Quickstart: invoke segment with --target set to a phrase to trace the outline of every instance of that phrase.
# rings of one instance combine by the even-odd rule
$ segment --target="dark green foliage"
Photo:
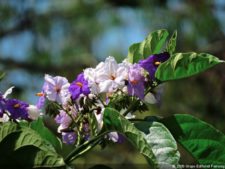
[[[223,165],[225,162],[225,135],[215,128],[209,124],[198,119],[190,115],[184,114],[178,114],[162,119],[161,121],[170,131],[178,142],[193,156],[197,163],[202,164]]]
[[[0,153],[5,155],[0,157],[0,166],[4,166],[4,168],[21,167],[21,168],[44,167],[57,167],[65,165],[62,157],[57,154],[51,143],[41,137],[38,133],[27,126],[24,125],[20,127],[16,124],[12,122],[8,122],[6,123],[0,124]],[[42,126],[35,126],[38,127],[44,127]]]

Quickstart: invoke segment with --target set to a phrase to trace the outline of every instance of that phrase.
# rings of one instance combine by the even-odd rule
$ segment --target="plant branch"
[[[67,156],[64,161],[66,162],[64,163],[68,163],[75,159],[95,146],[97,145],[104,135],[108,133],[110,131],[105,131],[107,132],[104,132],[100,134],[96,137],[88,141],[76,148],[68,155]]]

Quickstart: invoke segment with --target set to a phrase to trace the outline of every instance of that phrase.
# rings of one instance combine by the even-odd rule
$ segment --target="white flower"
[[[13,86],[8,89],[7,90],[3,95],[3,98],[5,98],[10,94],[11,94],[14,88],[14,86]]]
[[[55,120],[57,124],[60,124],[57,130],[59,134],[60,132],[61,134],[61,130],[68,128],[72,122],[72,120],[70,116],[63,110],[59,110],[60,113],[55,117]]]
[[[33,105],[29,105],[28,109],[27,107],[29,118],[33,120],[39,119],[38,118],[41,114],[41,110],[36,107],[38,106]]]
[[[98,85],[97,78],[96,69],[90,68],[88,68],[84,70],[84,76],[85,80],[89,81],[88,82],[88,85],[90,89],[91,93],[96,94],[100,93],[100,90]]]
[[[155,95],[149,92],[144,98],[144,102],[151,104],[156,104],[158,102],[155,96],[153,96]]]
[[[103,126],[103,119],[104,109],[103,107],[100,111],[96,110],[95,112],[94,110],[94,114],[96,118],[98,124],[98,128],[97,128],[99,132],[102,128]],[[119,138],[119,136],[117,132],[109,132],[111,133],[107,134],[109,139],[110,140],[114,142],[118,142]]]
[[[98,109],[94,111],[94,114],[96,118],[98,125],[98,131],[100,131],[102,129],[103,125],[103,119],[104,109],[105,111],[104,105],[103,105],[100,103],[97,104]]]
[[[64,77],[59,76],[53,77],[49,75],[45,75],[45,84],[43,89],[46,96],[49,100],[54,101],[55,101],[62,104],[66,104],[66,103],[69,99],[70,98],[70,94],[68,89],[70,85],[68,82],[68,80]]]
[[[98,93],[109,93],[113,92],[117,89],[119,88],[122,89],[125,85],[125,79],[129,78],[128,77],[128,72],[129,68],[128,64],[124,62],[120,64],[117,64],[116,60],[112,57],[110,56],[103,62],[99,63],[95,69],[90,68],[85,70],[84,71],[84,76],[85,78],[88,82],[92,91],[94,91]]]
[[[136,116],[132,114],[130,112],[124,117],[129,120],[130,119],[134,119]]]
[[[9,121],[9,119],[8,115],[4,114],[3,113],[3,117],[0,118],[0,122],[4,122],[2,123],[7,122]]]
[[[109,140],[113,141],[114,142],[118,142],[119,138],[119,136],[117,132],[111,132],[107,135],[109,136]]]

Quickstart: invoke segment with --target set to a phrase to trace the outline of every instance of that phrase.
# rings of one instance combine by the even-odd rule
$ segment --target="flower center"
[[[56,86],[55,89],[56,93],[60,93],[61,89],[59,86]]]
[[[111,80],[115,80],[116,77],[112,75],[110,77]]]
[[[157,66],[161,64],[161,62],[160,61],[156,61],[154,64],[156,65],[154,66]]]
[[[20,104],[18,103],[13,106],[15,108],[19,108],[20,106]]]
[[[131,84],[135,85],[139,82],[137,80],[133,80],[129,82],[131,82]]]
[[[76,82],[76,85],[80,87],[83,87],[83,84],[80,82]]]

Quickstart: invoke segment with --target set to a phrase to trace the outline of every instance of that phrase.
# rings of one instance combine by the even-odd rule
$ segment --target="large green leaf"
[[[171,56],[171,58],[167,61],[159,65],[159,67],[158,67],[155,75],[158,80],[163,81],[174,80],[189,77],[204,71],[220,63],[222,63],[225,61],[220,60],[216,57],[212,55],[204,53],[199,53],[199,54],[192,52],[188,53],[177,53]]]
[[[177,31],[174,31],[174,32],[169,41],[167,45],[167,49],[166,47],[167,52],[169,52],[171,54],[175,51],[176,47],[177,35]]]
[[[41,167],[56,167],[63,166],[65,165],[62,157],[56,153],[56,152],[53,146],[45,140],[41,138],[41,136],[29,127],[23,126],[22,127],[17,129],[16,131],[10,132],[9,131],[7,135],[4,134],[4,139],[1,140],[0,145],[0,154],[4,154],[5,155],[0,158],[0,166],[13,167],[17,166],[21,166],[22,168]],[[10,123],[1,124],[1,129],[7,128],[9,124],[13,126],[17,125],[12,122]]]
[[[33,121],[30,125],[30,127],[38,133],[42,138],[46,140],[53,145],[56,150],[61,150],[62,144],[60,140],[47,128],[45,126],[43,122],[43,118],[38,118],[37,120]]]
[[[201,164],[205,164],[224,165],[225,163],[225,135],[216,129],[212,126],[190,115],[180,114],[178,114],[161,120],[164,124],[171,132],[175,138],[194,158],[197,162]]]
[[[180,158],[180,154],[178,150],[177,145],[175,140],[169,131],[162,123],[156,122],[150,122],[145,121],[137,123],[135,125],[137,128],[145,133],[145,137],[149,145],[150,144],[152,148],[152,150],[157,160],[157,162],[160,168],[173,168],[173,166],[177,166]]]
[[[156,158],[152,150],[152,148],[147,142],[142,132],[137,129],[133,124],[122,116],[119,112],[114,109],[110,108],[106,108],[104,112],[104,116],[103,119],[104,123],[104,127],[108,130],[113,131],[117,131],[125,135],[127,138],[141,154],[145,156],[150,164],[151,165],[155,168],[158,168],[158,166]]]
[[[7,122],[2,124],[0,122],[0,144],[2,140],[8,135],[14,132],[17,132],[18,130],[18,126],[14,123]]]
[[[164,29],[160,30],[150,33],[145,40],[139,43],[136,43],[130,46],[129,48],[128,57],[128,61],[131,63],[137,63],[140,59],[144,59],[153,54],[155,54],[159,53],[167,38],[169,34],[168,34],[167,30],[162,30]]]

